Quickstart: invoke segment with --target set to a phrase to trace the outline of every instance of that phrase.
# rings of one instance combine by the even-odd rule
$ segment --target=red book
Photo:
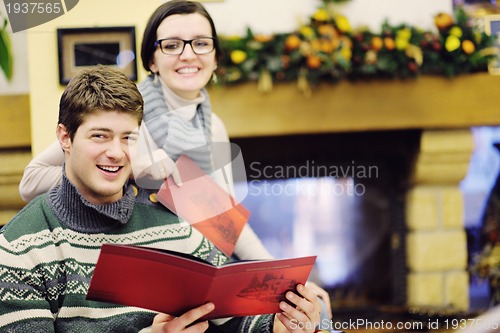
[[[137,246],[103,244],[86,299],[144,308],[177,316],[208,302],[213,302],[216,309],[202,319],[248,316],[280,312],[279,302],[285,299],[284,294],[290,290],[295,290],[297,284],[304,284],[307,280],[315,261],[315,256],[257,261],[247,261],[231,262],[218,267],[193,256],[172,251]]]
[[[222,188],[190,159],[183,154],[176,162],[183,183],[180,187],[176,185],[171,177],[167,179],[157,193],[157,200],[202,233],[224,253],[228,256],[232,255],[237,240],[250,215],[249,211]]]

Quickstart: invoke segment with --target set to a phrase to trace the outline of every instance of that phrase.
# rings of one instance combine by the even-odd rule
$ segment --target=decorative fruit
[[[254,40],[258,42],[265,43],[269,42],[273,40],[273,37],[270,35],[260,34],[258,34],[254,36]]]
[[[449,34],[454,36],[458,38],[461,38],[463,34],[463,32],[461,28],[457,26],[453,26],[449,31]]]
[[[409,71],[409,72],[413,73],[417,72],[418,68],[418,65],[414,62],[409,62],[407,65],[407,67]]]
[[[438,41],[434,41],[432,46],[433,50],[438,51],[440,51],[442,48],[442,46],[440,42]]]
[[[299,47],[301,43],[301,39],[296,35],[290,35],[286,38],[285,42],[285,46],[288,51],[293,50]]]
[[[464,53],[468,55],[473,53],[475,50],[475,46],[473,42],[469,40],[464,40],[462,43],[462,49],[464,52]]]
[[[450,27],[454,22],[454,20],[452,16],[446,13],[438,13],[434,18],[434,22],[436,26],[439,30],[444,30]]]
[[[232,62],[237,65],[240,64],[246,60],[247,56],[246,52],[245,52],[241,50],[235,50],[230,53],[230,57]]]
[[[320,8],[313,14],[312,18],[317,21],[323,22],[328,20],[329,19],[329,15],[326,9]]]
[[[318,31],[320,35],[331,37],[336,36],[337,33],[336,32],[334,27],[330,24],[323,24],[318,26]]]
[[[321,60],[318,56],[312,55],[311,55],[306,58],[306,60],[307,66],[312,69],[316,69],[320,67],[321,65]]]
[[[343,33],[346,33],[351,31],[351,27],[349,22],[347,18],[345,16],[339,15],[335,17],[335,23],[339,31]]]
[[[384,45],[387,50],[390,51],[394,50],[396,46],[395,43],[394,39],[390,37],[385,37],[384,40]]]
[[[383,46],[383,42],[382,38],[378,36],[374,36],[371,40],[371,48],[375,51],[379,51]]]
[[[373,50],[369,50],[365,55],[365,62],[368,64],[374,64],[376,63],[378,59],[377,58],[377,53]]]
[[[458,49],[459,48],[461,44],[460,39],[454,36],[451,35],[446,39],[445,44],[445,48],[448,52],[452,52]]]

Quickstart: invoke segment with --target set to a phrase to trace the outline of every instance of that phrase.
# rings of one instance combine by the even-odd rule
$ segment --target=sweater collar
[[[186,99],[181,97],[174,92],[160,79],[162,89],[165,103],[170,111],[176,114],[180,117],[185,121],[191,121],[196,114],[197,110],[197,106],[205,101],[206,96],[200,92],[199,96],[193,99]]]
[[[67,178],[63,171],[62,182],[51,190],[47,195],[47,199],[50,207],[59,220],[61,224],[75,231],[87,233],[98,233],[112,230],[126,224],[129,220],[132,213],[135,199],[132,186],[126,185],[124,189],[124,196],[119,200],[113,203],[100,205],[92,204],[83,197],[78,190]]]

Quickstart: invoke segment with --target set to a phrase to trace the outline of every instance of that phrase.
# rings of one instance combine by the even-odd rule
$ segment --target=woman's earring
[[[154,73],[154,77],[153,82],[155,85],[158,85],[159,81],[159,77],[158,73]]]
[[[217,75],[214,71],[212,77],[212,81],[215,85],[217,83],[218,79]]]

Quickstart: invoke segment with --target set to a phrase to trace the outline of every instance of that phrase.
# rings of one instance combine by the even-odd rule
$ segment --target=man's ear
[[[63,124],[58,124],[57,129],[57,136],[61,147],[63,151],[68,152],[70,148],[71,144],[71,141],[70,136],[67,130],[66,126],[62,125]]]

